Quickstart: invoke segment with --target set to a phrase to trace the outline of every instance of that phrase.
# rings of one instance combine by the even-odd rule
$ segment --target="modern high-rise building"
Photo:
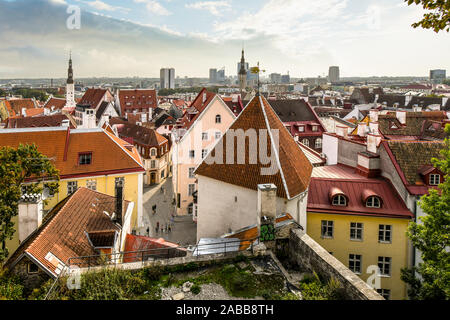
[[[281,78],[281,83],[284,84],[289,84],[290,82],[290,75],[288,74],[284,75],[282,75]]]
[[[225,80],[225,70],[224,68],[218,71],[217,72],[217,81],[220,82],[224,82]]]
[[[330,66],[329,69],[329,73],[328,78],[329,76],[329,80],[331,83],[338,82],[340,79],[340,71],[338,66]]]
[[[430,82],[434,84],[441,84],[446,78],[446,70],[440,69],[436,69],[434,70],[430,70]]]
[[[281,78],[282,78],[281,74],[277,73],[273,73],[269,75],[271,82],[276,84],[280,84],[281,82]]]
[[[160,71],[160,88],[163,89],[175,89],[175,69],[173,68],[162,68]]]
[[[209,70],[209,82],[212,83],[216,83],[218,79],[217,80],[218,76],[217,69],[212,68],[210,69]]]

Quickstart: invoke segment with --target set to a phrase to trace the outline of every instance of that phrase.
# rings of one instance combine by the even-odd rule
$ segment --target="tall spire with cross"
[[[238,76],[239,77],[239,81],[240,89],[241,99],[245,99],[243,95],[247,86],[247,71],[245,67],[246,65],[244,54],[244,47],[242,50],[242,55],[240,64],[240,68]]]
[[[72,61],[71,52],[70,53],[69,60],[68,77],[66,85],[66,103],[65,108],[72,109],[76,107],[75,98],[75,91],[73,75]]]

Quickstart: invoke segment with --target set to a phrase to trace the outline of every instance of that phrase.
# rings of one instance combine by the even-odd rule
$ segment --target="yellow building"
[[[410,261],[411,257],[409,242],[406,233],[408,225],[413,216],[389,181],[381,178],[367,178],[355,173],[354,169],[338,165],[314,169],[308,196],[307,223],[307,233],[317,242],[386,298],[398,300],[407,298],[407,286],[400,278],[400,270],[411,265]],[[376,276],[378,267],[380,275]]]
[[[142,226],[143,206],[143,176],[144,170],[141,157],[135,147],[115,136],[109,128],[103,129],[88,129],[72,130],[66,127],[60,128],[42,128],[8,129],[0,130],[0,147],[5,146],[16,148],[20,144],[36,144],[39,151],[53,161],[60,174],[60,183],[59,192],[54,195],[47,195],[44,190],[44,196],[48,202],[41,210],[37,209],[34,215],[30,210],[30,204],[19,206],[19,216],[14,219],[16,226],[16,232],[13,240],[8,242],[7,246],[11,254],[26,237],[36,228],[40,225],[43,216],[58,203],[81,187],[85,187],[112,196],[116,197],[116,185],[123,184],[124,200],[133,202],[134,206],[131,221],[131,228],[136,230]],[[35,202],[39,205],[39,199]]]

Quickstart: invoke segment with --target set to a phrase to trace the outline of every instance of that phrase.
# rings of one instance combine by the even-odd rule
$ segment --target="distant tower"
[[[244,98],[243,93],[244,93],[247,86],[247,71],[245,68],[245,66],[244,49],[242,51],[241,63],[240,64],[239,77],[240,91],[242,100]]]
[[[65,108],[74,108],[76,107],[75,98],[75,92],[73,76],[71,53],[70,54],[69,64],[68,73],[68,77],[66,87],[66,103]]]
[[[329,73],[328,77],[330,82],[333,83],[338,82],[340,79],[340,73],[339,66],[333,66],[329,67]]]

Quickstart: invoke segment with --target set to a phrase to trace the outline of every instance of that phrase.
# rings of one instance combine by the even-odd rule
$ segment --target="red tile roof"
[[[196,173],[197,174],[246,188],[257,190],[257,184],[272,183],[277,186],[277,193],[279,197],[290,199],[297,196],[308,188],[312,170],[312,166],[294,139],[284,126],[265,98],[256,96],[247,106],[218,143],[218,145],[223,144],[223,164],[211,163],[217,147],[212,151],[201,165],[197,168]],[[237,164],[237,159],[236,155],[238,150],[236,140],[230,133],[230,129],[236,130],[241,129],[245,132],[249,129],[255,129],[258,141],[267,138],[268,155],[274,153],[276,160],[276,173],[271,175],[261,175],[261,168],[269,168],[271,164],[262,164],[261,159],[257,159],[256,164],[251,164],[249,158],[249,148],[246,142],[245,151],[245,164]],[[233,137],[234,141],[234,155],[228,155],[233,157],[235,164],[227,164],[227,140]],[[279,146],[277,151],[273,145],[270,134],[273,130],[277,130],[279,134]],[[260,138],[261,130],[266,130],[267,135]]]
[[[340,177],[312,177],[308,194],[308,213],[322,213],[375,216],[383,217],[404,218],[413,218],[413,214],[408,209],[403,201],[389,180],[382,178],[366,178],[362,177],[358,179],[348,178],[353,176],[353,169],[339,166],[333,166],[335,170],[337,167],[342,171],[348,171],[348,176]],[[382,201],[382,208],[367,208],[364,199],[371,195],[376,195],[380,197]],[[332,195],[343,194],[348,199],[347,206],[332,206]]]
[[[104,99],[108,92],[108,89],[89,88],[85,93],[81,99],[80,103],[78,104],[85,105],[91,105],[92,108],[97,108]]]
[[[56,205],[46,217],[42,225],[23,242],[12,256],[8,260],[6,264],[9,267],[13,267],[19,260],[23,254],[30,256],[39,262],[53,274],[53,276],[57,276],[58,262],[53,263],[47,259],[49,253],[53,255],[64,264],[67,264],[69,258],[97,255],[98,253],[90,243],[86,233],[93,234],[103,231],[109,234],[117,232],[120,232],[121,228],[113,222],[110,217],[115,209],[115,198],[86,188],[80,188],[75,193]],[[125,204],[126,208],[130,204],[126,200]],[[109,216],[103,212],[108,212]]]
[[[144,171],[141,158],[136,148],[132,147],[128,150],[129,144],[107,131],[100,129],[78,130],[68,130],[64,128],[34,128],[30,129],[6,129],[0,131],[0,146],[5,146],[16,147],[20,144],[36,144],[40,152],[53,159],[62,179],[79,176],[94,176],[115,173],[140,172]],[[92,163],[89,165],[78,165],[78,158],[79,154],[85,152],[92,152]]]
[[[138,261],[142,261],[142,256],[147,257],[151,255],[164,255],[168,254],[173,257],[178,256],[186,256],[186,249],[182,248],[179,248],[179,244],[173,243],[167,241],[162,238],[158,239],[135,235],[127,234],[125,248],[125,252],[130,252],[124,254],[124,259],[123,259],[125,263]],[[165,249],[173,249],[171,250],[163,250]],[[160,249],[162,250],[155,250]]]
[[[182,127],[188,130],[203,111],[206,108],[216,95],[215,93],[210,92],[203,88],[191,104],[189,108],[185,113],[184,117],[180,120]],[[191,116],[188,112],[192,112]]]
[[[16,117],[7,119],[6,123],[6,128],[22,128],[45,127],[61,127],[63,121],[68,119],[67,115],[63,114],[57,114],[53,115],[42,116],[30,117]],[[75,127],[70,121],[71,128]]]
[[[66,103],[66,99],[52,97],[52,98],[49,99],[44,106],[45,108],[49,108],[50,110],[54,109],[61,110],[65,107]]]
[[[155,109],[157,106],[156,90],[137,89],[133,90],[119,90],[119,97],[121,112],[122,117],[126,112],[132,113],[134,109],[141,111],[151,109]]]

